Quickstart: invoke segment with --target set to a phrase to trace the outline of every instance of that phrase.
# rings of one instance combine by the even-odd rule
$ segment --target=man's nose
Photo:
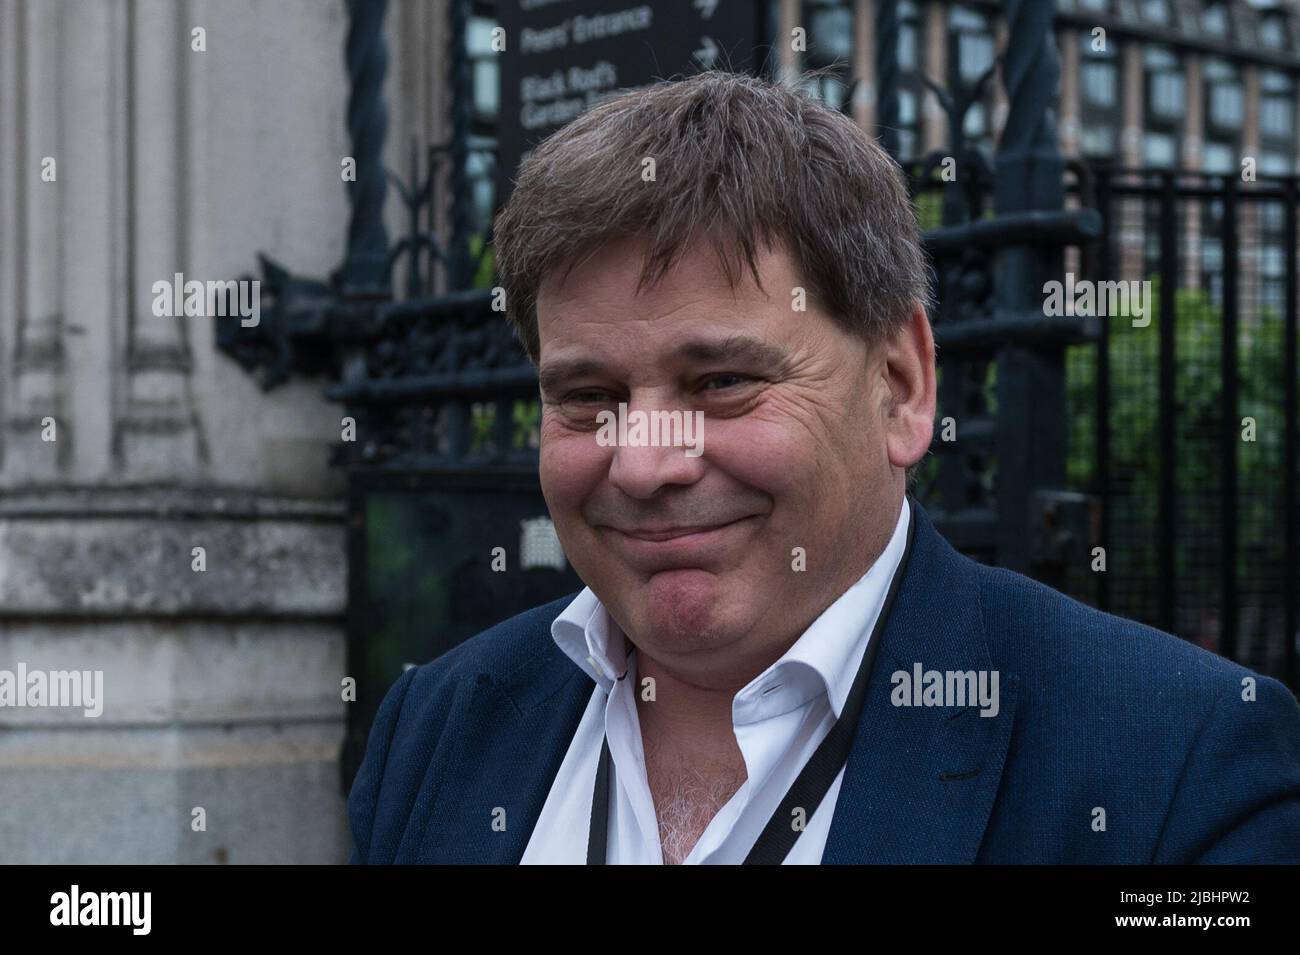
[[[671,435],[680,436],[683,432],[675,427],[660,428],[649,408],[628,405],[628,441],[615,446],[610,465],[609,478],[611,483],[629,496],[640,499],[649,499],[666,486],[694,484],[704,473],[703,455],[687,455],[691,448],[684,443],[674,446],[667,444]],[[643,430],[644,443],[632,443],[637,437],[633,428],[634,414],[639,410],[644,414],[645,426]],[[693,412],[681,408],[677,414],[683,418]]]

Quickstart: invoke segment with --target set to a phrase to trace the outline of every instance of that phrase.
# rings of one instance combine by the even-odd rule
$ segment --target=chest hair
[[[679,864],[687,857],[714,817],[746,780],[743,759],[738,765],[728,762],[706,762],[696,759],[690,763],[651,745],[646,750],[647,773],[657,817],[661,846],[665,864]]]

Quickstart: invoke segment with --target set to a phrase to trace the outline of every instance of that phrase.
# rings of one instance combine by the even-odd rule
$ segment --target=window
[[[496,123],[499,112],[499,57],[491,48],[491,32],[497,25],[496,21],[483,16],[473,16],[469,21],[467,31],[467,50],[472,66],[472,98],[476,118],[491,123]]]
[[[1080,145],[1083,156],[1114,157],[1118,140],[1119,106],[1118,80],[1119,76],[1118,52],[1114,43],[1108,44],[1105,51],[1094,50],[1091,32],[1081,32],[1079,36],[1080,48]]]
[[[1210,121],[1219,126],[1230,127],[1240,125],[1244,109],[1243,92],[1240,86],[1232,85],[1213,86],[1209,92]]]
[[[1240,155],[1241,131],[1244,109],[1244,92],[1238,68],[1228,61],[1215,57],[1205,57],[1202,63],[1202,74],[1205,104],[1204,116],[1205,144],[1203,155],[1203,170],[1209,173],[1228,174],[1240,169]]]
[[[1238,70],[1233,64],[1221,59],[1208,57],[1204,60],[1203,75],[1206,89],[1207,123],[1213,126],[1228,129],[1237,129],[1241,126],[1244,112],[1244,93]]]
[[[1185,91],[1185,80],[1180,62],[1172,50],[1165,47],[1148,45],[1144,47],[1145,76],[1147,85],[1146,108],[1148,117],[1167,122],[1181,122],[1184,113]]]
[[[1293,134],[1295,102],[1294,84],[1286,74],[1275,71],[1262,71],[1260,77],[1259,127],[1262,136],[1279,138],[1289,140]]]
[[[1259,13],[1258,25],[1259,41],[1261,45],[1269,49],[1279,50],[1288,49],[1287,24],[1284,10],[1270,10]]]
[[[1144,137],[1144,154],[1143,159],[1145,164],[1158,167],[1175,167],[1177,163],[1177,145],[1176,138],[1170,133],[1154,131],[1147,131]]]
[[[1291,133],[1293,104],[1288,99],[1272,97],[1261,98],[1259,121],[1261,132],[1281,136],[1287,136]]]
[[[919,61],[917,52],[918,44],[918,30],[915,9],[910,3],[905,3],[898,6],[899,28],[898,59],[900,70],[917,70]]]
[[[1286,176],[1294,173],[1293,165],[1295,161],[1290,153],[1268,149],[1261,149],[1258,164],[1258,173],[1263,175],[1278,176]]]
[[[828,62],[838,59],[850,59],[853,52],[853,13],[851,5],[847,0],[805,0],[805,13],[807,18],[810,54],[815,47],[817,59]]]
[[[958,74],[963,83],[973,83],[994,63],[995,51],[991,27],[986,17],[970,8],[955,5],[950,12],[949,29],[955,40],[955,59],[958,65]]]
[[[1227,39],[1231,33],[1229,16],[1226,2],[1222,0],[1209,0],[1202,9],[1201,24],[1204,32],[1216,38]]]
[[[898,131],[899,159],[904,160],[916,158],[921,154],[923,144],[920,133],[920,105],[926,95],[920,77],[920,52],[924,35],[924,28],[916,5],[908,0],[903,0],[898,5],[900,90]]]
[[[1220,272],[1223,264],[1223,254],[1222,241],[1216,237],[1206,237],[1201,240],[1202,268],[1208,272]]]
[[[1200,280],[1202,289],[1207,292],[1212,305],[1216,307],[1222,307],[1224,255],[1223,241],[1224,219],[1223,202],[1216,199],[1201,202],[1202,235],[1201,242],[1201,273]]]
[[[1168,24],[1170,20],[1170,12],[1168,0],[1142,0],[1142,18],[1148,21],[1160,24]]]
[[[496,172],[494,164],[500,108],[499,55],[491,49],[492,31],[497,25],[495,3],[476,0],[466,27],[466,51],[470,61],[472,115],[466,166],[469,192],[473,199],[474,217],[473,228],[481,234],[485,233],[491,221],[496,199]]]
[[[1266,175],[1291,175],[1296,171],[1297,159],[1295,120],[1296,88],[1292,78],[1281,71],[1262,69],[1259,74],[1260,88],[1258,119],[1260,150],[1258,171]]]
[[[974,8],[958,4],[950,8],[948,24],[949,38],[949,89],[972,85],[995,61],[995,51],[992,25],[987,16]],[[970,143],[990,156],[993,149],[993,131],[989,120],[992,110],[993,82],[986,86],[984,102],[976,102],[966,114],[963,129]]]
[[[1285,290],[1286,248],[1282,240],[1281,217],[1278,215],[1279,227],[1273,232],[1262,227],[1260,244],[1257,255],[1259,278],[1261,288],[1260,303],[1262,309],[1271,311],[1276,315],[1281,315],[1285,307]],[[1284,210],[1272,202],[1263,206],[1260,211],[1275,209],[1279,214]],[[1261,217],[1261,225],[1273,217]]]
[[[1106,108],[1115,106],[1117,102],[1117,71],[1114,62],[1094,61],[1085,61],[1081,68],[1081,84],[1083,96],[1089,105]]]
[[[918,149],[916,129],[917,129],[917,96],[912,90],[904,88],[900,90],[899,103],[899,148],[900,158],[915,158]]]
[[[1087,156],[1113,157],[1117,153],[1115,132],[1113,127],[1085,125],[1081,130],[1080,143],[1082,153]]]
[[[1237,168],[1236,151],[1232,143],[1209,140],[1204,144],[1203,155],[1203,168],[1205,172],[1213,174],[1226,174],[1231,173]]]
[[[853,51],[853,12],[850,0],[805,0],[803,7],[804,22],[808,24],[808,47],[804,57],[803,67],[811,69],[832,68],[832,74],[820,77],[815,87],[808,91],[820,97],[825,104],[836,110],[844,109],[851,80]]]
[[[1144,44],[1142,48],[1145,90],[1145,122],[1143,144],[1143,160],[1144,164],[1166,168],[1177,168],[1180,164],[1179,159],[1185,108],[1185,78],[1182,62],[1171,48],[1155,44]]]

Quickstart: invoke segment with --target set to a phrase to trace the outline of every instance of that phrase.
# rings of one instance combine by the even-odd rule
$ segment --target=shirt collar
[[[630,648],[619,626],[613,620],[590,588],[584,588],[579,594],[552,623],[551,632],[558,647],[584,672],[609,693],[616,679],[625,674],[627,654]]]
[[[837,719],[842,712],[862,657],[903,554],[911,515],[906,495],[892,535],[881,555],[861,578],[832,603],[782,656],[736,694],[732,707],[736,723],[754,722],[784,714],[825,693]],[[552,623],[552,636],[560,650],[608,693],[626,670],[630,643],[591,589],[586,587]]]
[[[889,543],[870,568],[815,620],[786,653],[736,695],[737,709],[743,709],[746,722],[776,716],[802,705],[824,692],[837,719],[846,703],[861,660],[884,603],[885,597],[905,549],[908,527],[911,517],[908,503],[905,497]],[[788,677],[791,683],[780,685]]]

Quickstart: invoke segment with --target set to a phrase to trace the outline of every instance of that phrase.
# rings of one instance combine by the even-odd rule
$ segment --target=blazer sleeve
[[[1300,863],[1300,706],[1289,690],[1277,680],[1252,674],[1256,698],[1250,699],[1244,683],[1231,683],[1219,693],[1190,751],[1176,789],[1153,863]]]
[[[369,856],[370,843],[388,752],[407,691],[419,667],[411,667],[404,672],[387,692],[377,712],[367,740],[366,750],[349,794],[347,806],[353,841],[353,849],[349,860],[350,864],[367,864]]]

